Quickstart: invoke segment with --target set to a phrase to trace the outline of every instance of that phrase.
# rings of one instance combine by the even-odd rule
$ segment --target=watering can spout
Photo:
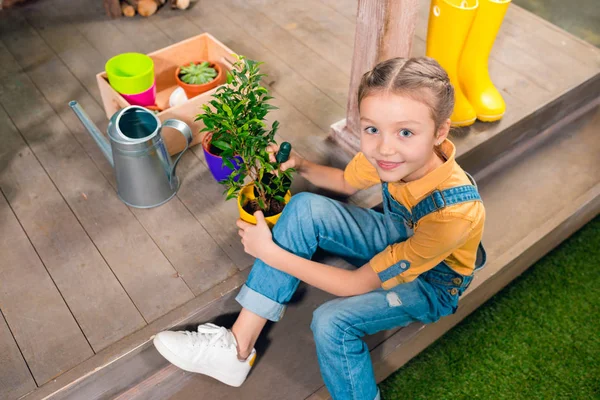
[[[78,103],[79,102],[73,100],[69,102],[69,105],[73,110],[82,123],[89,133],[93,138],[109,162],[114,168],[114,162],[111,147],[108,141],[103,134],[102,134],[83,109]]]

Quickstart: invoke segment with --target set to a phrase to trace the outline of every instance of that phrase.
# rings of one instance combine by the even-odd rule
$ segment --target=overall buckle
[[[443,191],[436,189],[431,194],[432,201],[436,209],[441,209],[446,207],[448,205],[447,204]],[[442,205],[440,206],[439,207],[436,201],[436,197],[435,194],[438,193],[442,200]]]

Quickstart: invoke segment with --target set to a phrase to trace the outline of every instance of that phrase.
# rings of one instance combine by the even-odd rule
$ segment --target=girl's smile
[[[381,169],[390,171],[393,170],[403,164],[405,163],[401,162],[391,162],[387,161],[377,160],[377,164]]]

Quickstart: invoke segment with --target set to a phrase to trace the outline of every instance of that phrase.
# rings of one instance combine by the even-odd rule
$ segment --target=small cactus
[[[190,63],[190,64],[186,66],[182,66],[180,70],[180,79],[184,82],[188,84],[204,84],[212,81],[217,75],[216,69],[210,66],[210,63],[205,61],[199,64]]]

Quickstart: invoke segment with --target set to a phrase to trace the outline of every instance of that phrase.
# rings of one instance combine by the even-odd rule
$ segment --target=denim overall
[[[337,298],[327,302],[314,311],[311,327],[314,336],[321,373],[328,390],[335,400],[357,399],[380,399],[368,348],[362,337],[381,331],[405,326],[413,322],[432,323],[442,317],[456,312],[459,297],[469,285],[473,277],[458,274],[443,262],[410,282],[400,284],[388,290],[380,289],[358,296]],[[387,183],[383,183],[383,213],[339,202],[329,198],[309,193],[301,193],[293,196],[273,230],[273,239],[280,247],[309,260],[318,247],[343,258],[358,266],[366,264],[371,258],[385,249],[388,245],[404,241],[413,235],[413,228],[420,218],[446,206],[471,201],[481,201],[475,185],[467,185],[434,192],[415,206],[411,212],[390,196]],[[278,321],[283,315],[287,304],[298,287],[299,279],[271,267],[257,258],[245,284],[241,289],[236,299],[243,307],[271,321]],[[382,282],[410,268],[408,262],[402,261],[379,273]],[[476,270],[482,268],[485,262],[485,251],[480,244],[477,257]]]

